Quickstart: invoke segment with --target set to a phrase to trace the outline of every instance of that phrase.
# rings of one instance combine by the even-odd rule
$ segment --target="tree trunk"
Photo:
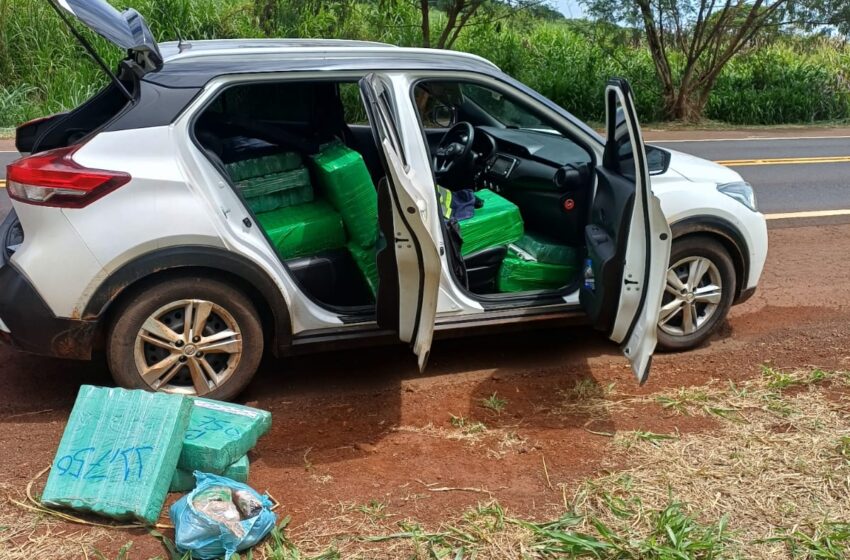
[[[422,46],[429,49],[431,45],[430,38],[430,6],[428,0],[420,0],[421,20]]]

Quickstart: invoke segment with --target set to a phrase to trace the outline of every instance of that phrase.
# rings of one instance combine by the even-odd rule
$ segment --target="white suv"
[[[462,53],[343,41],[303,40],[198,41],[156,44],[142,17],[132,9],[120,13],[102,0],[58,0],[59,13],[72,26],[72,16],[128,52],[107,88],[77,109],[20,126],[16,146],[26,156],[7,167],[8,188],[21,229],[7,219],[17,249],[0,270],[0,338],[25,351],[86,360],[101,348],[119,385],[228,399],[250,381],[266,348],[276,355],[369,342],[408,341],[424,368],[434,335],[580,320],[619,342],[639,381],[645,381],[657,340],[667,349],[686,349],[704,341],[723,320],[731,304],[748,298],[756,286],[767,254],[766,227],[749,187],[734,171],[682,154],[644,146],[627,82],[614,79],[606,87],[607,139],[482,58]]]

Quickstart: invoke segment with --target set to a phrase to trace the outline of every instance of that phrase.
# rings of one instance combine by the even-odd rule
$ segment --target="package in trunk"
[[[232,180],[237,183],[248,179],[276,174],[297,169],[303,166],[302,158],[298,153],[292,152],[285,152],[281,153],[269,155],[230,163],[225,165],[225,167]]]
[[[463,241],[461,251],[464,256],[468,255],[487,248],[504,245],[514,242],[522,237],[524,229],[522,218],[518,207],[514,204],[490,190],[483,189],[475,194],[483,203],[480,207],[475,209],[473,217],[460,221],[459,224]]]
[[[334,142],[323,146],[318,154],[311,156],[314,165],[318,186],[322,194],[341,215],[350,240],[364,249],[374,247],[378,235],[377,194],[367,167],[359,153],[338,142]]]
[[[282,208],[269,212],[257,214],[257,220],[269,237],[282,259],[286,259],[313,255],[322,251],[343,247],[347,242],[341,216],[325,200],[317,200],[311,203]]]
[[[194,489],[196,480],[192,471],[177,468],[172,478],[169,490],[171,492],[184,492]],[[250,468],[249,456],[245,455],[229,466],[224,471],[222,476],[238,482],[247,482]]]
[[[199,398],[194,398],[189,427],[186,431],[182,450],[178,463],[179,468],[191,472],[195,470],[207,473],[222,474],[235,462],[253,448],[259,437],[267,432],[271,424],[271,414],[266,411],[250,407]]]
[[[565,265],[569,265],[576,266],[579,259],[579,251],[574,247],[559,243],[543,235],[526,231],[521,238],[511,244],[510,249],[526,259],[546,264]]]
[[[355,263],[361,272],[373,296],[377,296],[378,282],[378,272],[376,256],[376,247],[366,249],[362,248],[356,243],[348,243],[347,247]]]
[[[42,497],[43,504],[95,513],[117,519],[136,519],[153,524],[158,518],[180,455],[192,407],[191,401],[181,396],[135,390],[81,386],[57,452]]]

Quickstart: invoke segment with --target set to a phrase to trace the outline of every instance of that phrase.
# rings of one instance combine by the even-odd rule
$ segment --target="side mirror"
[[[428,119],[435,127],[444,128],[449,128],[455,124],[457,115],[455,108],[448,106],[449,105],[437,104],[428,112]]]

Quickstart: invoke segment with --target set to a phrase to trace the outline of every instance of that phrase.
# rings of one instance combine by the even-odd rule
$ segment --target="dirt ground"
[[[580,405],[582,398],[614,388],[619,395],[649,395],[680,386],[702,385],[710,379],[741,380],[758,374],[761,363],[787,367],[817,366],[832,369],[850,368],[850,283],[845,262],[835,256],[850,254],[850,225],[771,229],[769,260],[758,292],[750,301],[733,309],[728,325],[706,347],[684,354],[657,355],[647,385],[638,387],[618,350],[601,336],[581,328],[533,331],[436,342],[427,373],[419,375],[406,348],[387,347],[267,361],[241,401],[273,412],[273,427],[251,454],[250,484],[270,493],[281,503],[279,514],[291,516],[294,535],[307,526],[312,530],[357,504],[382,503],[393,518],[436,523],[492,496],[516,513],[540,519],[557,512],[565,490],[611,466],[611,433],[638,429],[661,433],[695,433],[715,427],[710,418],[673,415],[656,404],[611,409],[604,415],[586,413]],[[39,358],[0,349],[0,493],[19,500],[32,477],[51,462],[79,384],[110,384],[104,366]],[[110,558],[126,541],[133,540],[132,559],[165,554],[160,545],[143,531],[105,531],[61,523],[52,527],[53,534],[83,536]],[[487,425],[486,434],[466,437],[451,416]],[[21,513],[9,501],[0,503],[0,526]],[[494,394],[506,402],[500,413],[483,406],[482,400]]]

